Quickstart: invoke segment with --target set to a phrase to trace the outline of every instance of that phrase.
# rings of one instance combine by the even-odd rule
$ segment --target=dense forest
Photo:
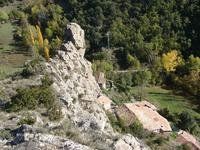
[[[198,20],[200,16],[200,1],[182,0],[172,0],[168,1],[160,0],[133,0],[83,0],[60,0],[60,5],[65,11],[66,17],[69,21],[78,22],[85,29],[88,42],[88,50],[87,57],[98,64],[95,66],[100,66],[101,70],[105,71],[115,69],[137,69],[142,66],[147,66],[151,71],[152,77],[151,84],[158,84],[163,81],[169,84],[180,88],[181,87],[192,94],[197,96],[200,94],[199,87],[200,47],[200,24]],[[165,65],[175,65],[170,69],[166,69]],[[174,62],[177,64],[170,63],[170,62],[175,54]],[[104,48],[110,49],[110,53],[105,52]],[[165,58],[164,59],[163,54],[167,54]],[[102,62],[95,61],[96,59]],[[179,62],[177,59],[179,56]]]

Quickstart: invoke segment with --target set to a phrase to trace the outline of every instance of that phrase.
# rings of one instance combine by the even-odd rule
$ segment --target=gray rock
[[[129,134],[122,136],[114,145],[114,150],[148,150],[151,148],[149,148],[136,138]]]
[[[24,125],[22,126],[14,131],[13,131],[15,135],[15,139],[11,142],[12,149],[24,150],[27,149],[31,150],[40,149],[47,149],[64,150],[62,149],[71,150],[90,150],[92,149],[86,146],[75,142],[66,138],[63,138],[59,136],[55,136],[50,134],[38,133],[38,131],[30,126],[26,125]]]
[[[73,122],[83,130],[89,130],[91,129],[104,131],[104,129],[106,126],[111,130],[112,130],[110,126],[107,122],[108,122],[108,118],[103,110],[96,102],[98,96],[101,91],[94,77],[92,72],[91,63],[89,62],[80,55],[78,50],[72,42],[68,42],[63,45],[63,50],[59,50],[57,56],[51,61],[46,63],[46,72],[52,75],[52,78],[54,82],[52,86],[63,104],[63,107],[68,111],[65,111],[65,115],[70,116]],[[69,28],[71,29],[75,28],[70,26]]]
[[[67,34],[68,40],[72,41],[75,46],[81,55],[84,56],[85,52],[85,34],[83,29],[81,29],[81,27],[77,24],[75,23],[71,23],[67,25]]]

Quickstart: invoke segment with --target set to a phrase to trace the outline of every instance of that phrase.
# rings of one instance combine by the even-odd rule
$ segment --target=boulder
[[[81,26],[75,23],[71,23],[67,25],[67,30],[66,34],[67,36],[67,40],[72,41],[75,46],[81,55],[84,56],[85,52],[85,35],[84,30],[80,27]]]
[[[148,150],[151,148],[149,148],[136,138],[129,134],[122,136],[114,145],[114,150]]]

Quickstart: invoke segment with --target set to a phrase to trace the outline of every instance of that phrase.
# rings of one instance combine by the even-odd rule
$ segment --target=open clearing
[[[155,105],[159,108],[161,109],[164,108],[168,108],[170,112],[175,113],[180,113],[184,111],[185,111],[189,112],[192,116],[200,118],[200,113],[197,112],[197,105],[195,105],[192,103],[192,99],[187,98],[179,95],[173,94],[172,90],[167,90],[160,87],[149,87],[151,88],[146,87],[148,88],[144,88],[145,98],[146,96],[147,100]],[[138,94],[137,93],[137,88],[134,88],[134,93]]]
[[[30,54],[27,50],[22,47],[20,47],[15,45],[15,41],[13,39],[13,35],[14,25],[12,25],[9,21],[8,23],[2,24],[0,24],[0,79],[2,79],[10,75],[11,75],[17,71],[21,70],[25,61],[31,58]]]

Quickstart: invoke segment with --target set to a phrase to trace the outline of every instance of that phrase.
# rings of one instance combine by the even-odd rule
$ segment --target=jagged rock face
[[[57,95],[64,104],[65,109],[63,109],[65,114],[71,117],[72,120],[79,126],[86,130],[93,128],[96,130],[100,130],[103,131],[108,121],[106,115],[101,107],[96,102],[97,98],[101,93],[100,89],[97,84],[93,75],[92,74],[91,63],[79,55],[79,51],[75,47],[72,42],[65,43],[65,49],[58,51],[57,56],[48,63],[46,63],[47,72],[52,75],[54,82],[52,86],[56,90]]]
[[[52,86],[56,90],[57,95],[60,99],[65,105],[63,105],[64,109],[64,114],[72,119],[75,124],[84,130],[88,130],[93,129],[99,131],[104,131],[105,128],[109,128],[111,130],[108,123],[108,119],[105,113],[101,107],[96,103],[97,97],[102,93],[94,77],[92,72],[91,63],[84,58],[82,53],[79,49],[84,47],[84,33],[80,26],[76,24],[72,23],[68,25],[68,29],[70,32],[72,41],[69,41],[63,45],[62,49],[58,51],[58,53],[55,58],[50,60],[50,62],[46,63],[46,70],[53,78],[54,82]]]
[[[75,23],[71,23],[67,25],[67,30],[66,35],[67,33],[67,39],[73,42],[74,45],[81,55],[84,56],[85,52],[85,35],[84,30],[77,24]]]
[[[122,138],[117,141],[114,145],[114,149],[117,150],[149,150],[149,148],[148,148],[144,145],[141,144],[141,141],[140,141],[136,138],[129,134],[122,136]]]
[[[61,150],[65,149],[68,150],[90,150],[92,149],[84,145],[74,142],[71,140],[57,136],[51,135],[50,134],[38,133],[38,131],[30,126],[26,125],[24,125],[19,128],[13,131],[13,133],[15,136],[15,138],[10,142],[13,146],[12,149],[24,150],[25,149],[33,150],[38,149],[42,149]],[[2,149],[11,149],[11,147],[9,146],[3,146]]]

